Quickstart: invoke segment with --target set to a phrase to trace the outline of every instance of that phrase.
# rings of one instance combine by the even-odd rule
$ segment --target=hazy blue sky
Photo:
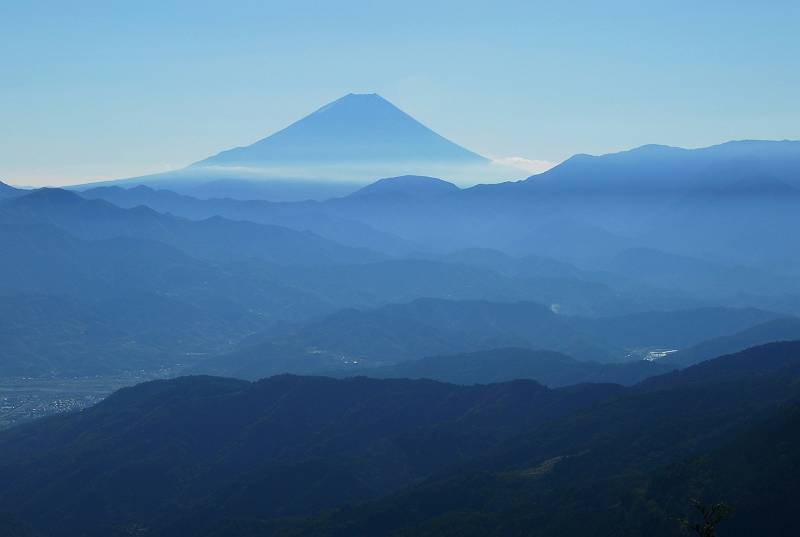
[[[404,1],[390,2],[215,2],[189,1],[85,2],[0,0],[0,179],[19,184],[51,184],[127,176],[178,168],[226,148],[253,142],[347,92],[378,92],[441,134],[484,155],[558,161],[576,152],[602,153],[653,142],[694,147],[740,138],[800,139],[800,1],[791,1],[469,2]]]

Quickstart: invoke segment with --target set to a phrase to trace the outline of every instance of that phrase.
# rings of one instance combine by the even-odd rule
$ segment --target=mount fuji
[[[377,94],[355,94],[351,93],[332,102],[285,128],[248,146],[230,149],[196,163],[192,167],[213,166],[243,166],[247,167],[294,166],[309,164],[369,164],[380,163],[401,165],[423,163],[461,165],[487,164],[487,159],[456,144],[439,135]]]
[[[379,178],[410,175],[445,177],[452,180],[472,183],[519,171],[512,171],[441,136],[376,93],[358,94],[350,93],[328,104],[277,132],[247,146],[228,149],[179,170],[140,177],[82,185],[75,188],[117,185],[145,185],[157,188],[164,188],[201,198],[268,199],[274,201],[286,201],[344,196]]]

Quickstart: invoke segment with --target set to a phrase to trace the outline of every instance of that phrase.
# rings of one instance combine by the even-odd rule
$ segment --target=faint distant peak
[[[622,151],[597,155],[593,155],[584,153],[577,154],[569,158],[564,162],[577,161],[582,161],[600,159],[620,159],[643,158],[650,158],[664,156],[671,156],[683,154],[692,150],[690,150],[678,147],[660,144],[647,144]]]
[[[66,202],[82,201],[83,199],[79,194],[62,188],[44,187],[32,191],[24,197],[27,199],[34,200],[42,200]]]
[[[563,162],[599,159],[618,159],[622,160],[640,157],[672,156],[677,157],[687,156],[691,157],[706,154],[713,154],[729,156],[734,156],[742,154],[759,154],[770,155],[776,152],[792,152],[797,155],[800,150],[800,141],[790,140],[733,140],[714,145],[696,148],[686,148],[661,144],[648,144],[617,152],[595,155],[580,153],[573,156]]]
[[[121,186],[113,185],[102,185],[104,186],[99,186],[80,191],[82,195],[93,193],[123,193],[130,190]]]
[[[648,153],[671,152],[677,152],[687,151],[686,149],[674,146],[667,145],[663,144],[646,144],[623,152],[635,152]]]
[[[771,175],[787,178],[793,175],[787,171],[800,167],[800,141],[741,140],[728,142],[706,147],[692,149],[656,144],[649,144],[623,151],[595,156],[583,154],[576,155],[543,173],[532,176],[519,184],[575,189],[589,187],[595,189],[601,189],[606,187],[649,188],[656,186],[661,189],[696,187],[743,191],[752,190],[763,191],[767,190],[776,191],[780,185],[766,180]],[[747,175],[748,183],[742,184],[742,175]],[[786,180],[796,187],[800,183]]]
[[[400,195],[419,198],[424,197],[434,197],[460,191],[459,187],[452,183],[438,178],[425,176],[407,175],[395,177],[384,178],[362,188],[350,195],[351,198],[358,198],[375,196]]]
[[[137,185],[133,187],[131,187],[127,190],[129,190],[133,192],[146,193],[150,193],[155,192],[155,189],[151,188],[150,186],[144,185]]]

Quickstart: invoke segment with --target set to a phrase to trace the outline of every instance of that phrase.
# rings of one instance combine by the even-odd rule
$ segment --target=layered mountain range
[[[652,145],[608,155],[577,155],[550,170],[523,180],[463,188],[451,180],[459,173],[495,173],[495,165],[433,132],[377,95],[347,95],[262,141],[220,153],[173,174],[70,189],[19,189],[0,183],[0,425],[18,424],[0,433],[0,534],[18,537],[102,536],[303,537],[674,535],[711,509],[733,507],[735,518],[719,524],[720,535],[794,535],[800,530],[794,512],[800,479],[797,436],[800,368],[800,250],[794,231],[800,227],[800,141],[740,141],[694,150]],[[55,395],[82,383],[117,387],[155,377],[165,379],[121,389],[97,405]],[[350,182],[330,183],[337,173]],[[92,403],[112,390],[91,394]]]
[[[646,354],[643,349],[679,350],[770,321],[767,317],[722,331],[704,330],[693,340],[662,338],[612,337],[571,320],[575,316],[613,319],[656,311],[701,311],[710,307],[762,309],[775,317],[800,313],[800,286],[795,276],[799,260],[792,236],[774,231],[798,226],[796,187],[799,148],[797,142],[736,142],[697,151],[653,146],[601,157],[579,156],[527,181],[463,188],[433,177],[409,176],[381,179],[348,195],[323,201],[283,202],[221,198],[204,199],[146,186],[103,186],[77,192],[56,189],[22,190],[5,186],[0,204],[0,239],[8,256],[1,269],[0,291],[35,304],[57,295],[62,307],[30,310],[40,317],[30,326],[45,322],[71,324],[66,312],[79,309],[95,319],[115,303],[130,311],[110,318],[115,337],[82,339],[104,349],[103,371],[182,364],[200,371],[254,377],[282,372],[343,374],[370,365],[385,367],[402,361],[504,348],[559,351],[579,360],[613,362]],[[26,366],[9,354],[5,371],[20,373],[89,372],[100,365],[93,352],[76,352],[48,337],[33,343],[23,329],[6,348],[25,348]],[[392,303],[412,303],[422,298],[443,299],[457,304],[440,321],[424,327],[412,314],[388,321],[386,330],[376,328]],[[450,325],[473,300],[489,302],[487,320],[503,315],[509,320],[498,333],[477,323],[454,332]],[[503,302],[528,302],[543,312],[514,327],[528,317],[502,314]],[[166,325],[148,326],[145,311],[156,308],[187,312]],[[357,336],[340,345],[321,336],[334,330]],[[409,335],[402,345],[385,345],[396,333],[404,324]],[[256,334],[272,332],[261,352],[250,345]],[[186,356],[210,356],[207,365],[187,363]],[[118,354],[114,349],[132,339],[140,343]],[[275,331],[273,323],[289,323],[294,328]],[[144,322],[129,322],[135,310]],[[59,361],[46,355],[58,348]],[[678,336],[689,327],[670,329]],[[358,323],[375,316],[362,330]]]

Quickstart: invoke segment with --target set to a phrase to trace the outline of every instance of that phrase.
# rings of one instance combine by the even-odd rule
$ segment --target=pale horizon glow
[[[511,156],[509,157],[490,157],[493,162],[502,165],[522,170],[530,174],[535,174],[542,173],[552,168],[560,163],[557,162],[551,162],[543,160],[530,159],[518,156]]]

